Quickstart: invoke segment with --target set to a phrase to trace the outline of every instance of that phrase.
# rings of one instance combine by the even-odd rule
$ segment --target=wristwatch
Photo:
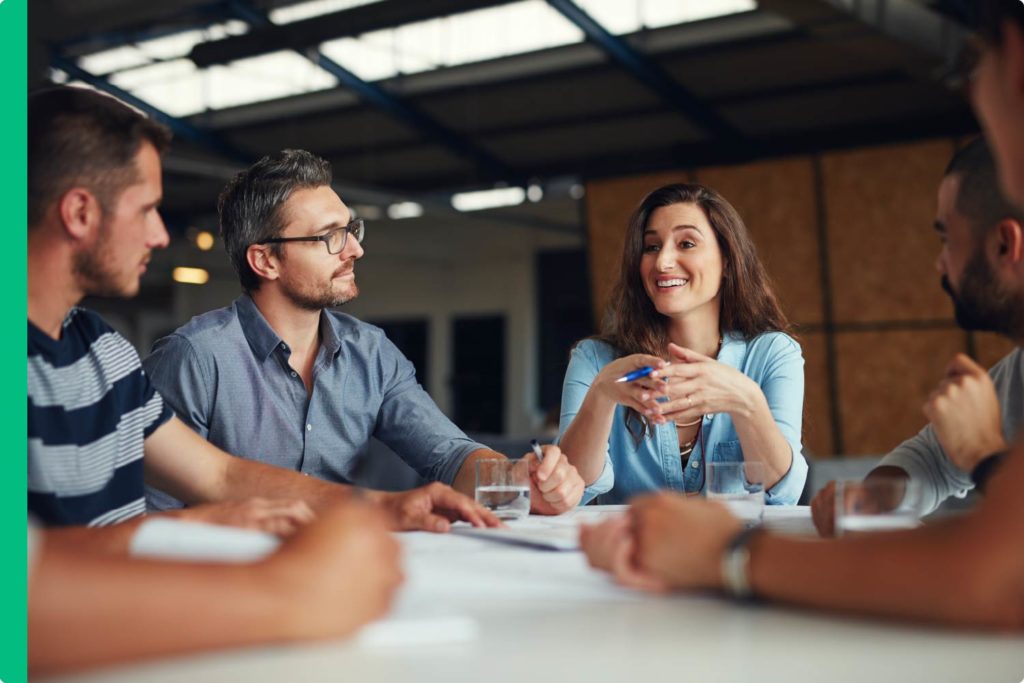
[[[750,561],[749,542],[754,536],[762,531],[762,526],[752,526],[742,530],[733,537],[723,552],[721,560],[721,572],[725,591],[733,597],[742,600],[751,600],[754,596],[750,583],[749,568]]]

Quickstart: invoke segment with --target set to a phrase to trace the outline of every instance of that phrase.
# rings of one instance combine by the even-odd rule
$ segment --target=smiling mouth
[[[656,284],[657,289],[664,290],[683,286],[688,284],[689,280],[680,278],[658,281]]]

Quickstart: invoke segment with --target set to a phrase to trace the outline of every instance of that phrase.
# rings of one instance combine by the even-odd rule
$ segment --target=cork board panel
[[[1014,343],[1002,335],[991,333],[982,333],[973,333],[977,361],[986,368],[990,368],[1016,347]]]
[[[739,166],[697,169],[697,181],[716,190],[737,209],[750,231],[761,258],[773,281],[786,313],[793,322],[805,324],[823,322],[823,305],[813,166],[809,156],[761,162]]]
[[[690,181],[693,175],[687,170],[678,170],[654,174],[607,180],[591,181],[587,183],[585,196],[588,237],[588,249],[591,277],[594,320],[601,324],[610,291],[618,275],[624,233],[628,217],[647,193],[665,184]]]
[[[920,143],[870,148],[829,154],[822,156],[822,169],[835,322],[848,322],[949,319],[950,314],[948,298],[935,284],[938,277],[933,266],[940,246],[933,229],[937,188],[953,150],[952,140],[942,139]]]
[[[939,382],[950,359],[965,348],[965,336],[959,329],[837,333],[836,338],[838,388],[845,452],[852,455],[884,454],[920,430],[927,421],[921,410],[924,402]]]
[[[823,458],[831,457],[836,451],[832,436],[831,411],[831,395],[827,367],[826,337],[824,333],[800,333],[798,338],[801,345],[805,361],[805,384],[803,438],[804,452],[808,457]]]

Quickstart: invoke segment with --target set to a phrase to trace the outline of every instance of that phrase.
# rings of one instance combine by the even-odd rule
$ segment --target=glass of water
[[[528,516],[530,508],[530,477],[529,462],[525,458],[515,460],[493,459],[481,459],[476,461],[475,498],[477,502],[493,512],[501,520],[515,520]]]
[[[725,503],[736,516],[749,523],[759,523],[763,519],[764,501],[764,465],[758,462],[712,462],[707,465],[707,481],[706,494],[708,499],[714,499]]]
[[[916,527],[923,512],[921,487],[918,482],[892,477],[875,477],[864,480],[840,481],[836,483],[835,500],[835,526],[837,535],[855,532],[878,531],[904,529]]]

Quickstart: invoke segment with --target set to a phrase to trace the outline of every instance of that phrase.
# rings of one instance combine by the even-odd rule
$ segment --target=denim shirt
[[[142,362],[152,382],[181,419],[203,437],[229,453],[333,481],[359,483],[371,435],[385,443],[424,478],[451,484],[469,453],[485,447],[468,438],[440,410],[416,380],[413,366],[379,328],[342,313],[324,310],[320,317],[320,348],[315,362],[312,393],[308,393],[300,376],[288,365],[290,350],[265,319],[250,296],[243,294],[231,306],[200,315],[154,345],[153,353]],[[152,508],[176,507],[179,503],[164,493],[148,489],[148,502]]]
[[[584,504],[600,494],[604,503],[619,504],[640,493],[664,489],[686,492],[702,492],[706,486],[706,462],[743,462],[743,451],[731,416],[725,413],[706,415],[701,426],[707,458],[698,441],[686,464],[681,462],[678,435],[674,424],[657,425],[638,444],[625,425],[626,409],[620,405],[615,408],[603,473],[584,491]],[[776,423],[793,453],[791,468],[765,495],[767,504],[797,504],[807,478],[808,466],[802,453],[801,436],[804,384],[802,352],[798,343],[784,333],[770,331],[748,341],[735,332],[724,335],[718,361],[741,371],[760,386]],[[575,417],[594,379],[601,369],[621,355],[612,347],[596,340],[584,340],[573,349],[563,388],[559,435],[563,435]]]

